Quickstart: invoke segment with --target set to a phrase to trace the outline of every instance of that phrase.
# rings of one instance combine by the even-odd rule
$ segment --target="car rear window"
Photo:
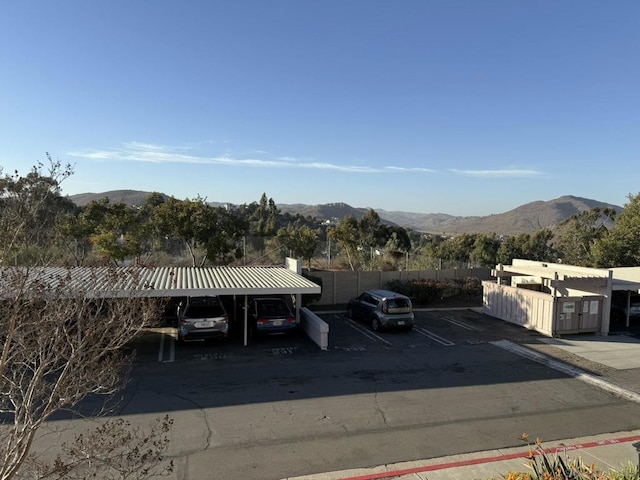
[[[398,298],[391,298],[386,300],[386,305],[389,313],[407,313],[411,311],[411,304],[409,299],[400,297]]]
[[[277,315],[288,315],[290,312],[288,308],[284,302],[279,300],[263,300],[257,302],[257,309],[258,315],[270,316]]]
[[[217,305],[191,305],[187,308],[185,316],[189,318],[212,318],[224,316],[225,312],[222,306],[219,304]]]

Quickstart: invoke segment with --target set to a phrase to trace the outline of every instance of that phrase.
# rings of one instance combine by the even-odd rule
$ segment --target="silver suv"
[[[193,339],[205,339],[214,338],[227,339],[229,330],[229,319],[226,311],[218,296],[203,296],[201,297],[189,297],[178,305],[177,309],[178,325],[178,340],[181,341]]]
[[[375,331],[394,328],[409,330],[413,328],[415,320],[410,299],[406,296],[398,293],[387,290],[367,290],[357,297],[350,300],[348,306],[347,314],[349,318],[356,320],[361,320],[370,324],[371,328]]]

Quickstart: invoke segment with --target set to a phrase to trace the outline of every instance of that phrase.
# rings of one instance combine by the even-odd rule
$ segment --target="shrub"
[[[386,288],[410,297],[412,301],[415,305],[428,305],[446,298],[455,297],[467,299],[472,299],[477,298],[482,295],[482,287],[481,282],[478,278],[472,277],[461,279],[438,280],[428,279],[403,281],[399,280],[392,280],[386,284]]]
[[[533,445],[529,443],[527,434],[522,434],[521,439],[529,444],[530,449],[527,466],[533,473],[511,472],[499,478],[509,480],[633,480],[638,478],[638,467],[630,464],[626,466],[621,470],[610,470],[606,472],[597,470],[594,464],[586,465],[581,457],[571,458],[565,453],[561,454],[556,448],[551,452],[543,448],[541,442],[538,438]]]

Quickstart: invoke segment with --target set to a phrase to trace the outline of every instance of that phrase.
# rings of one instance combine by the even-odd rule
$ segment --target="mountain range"
[[[492,232],[499,235],[513,235],[523,233],[534,233],[543,228],[552,229],[573,215],[596,207],[613,209],[620,213],[622,207],[589,199],[569,195],[546,201],[537,201],[525,204],[503,213],[486,216],[454,216],[442,213],[416,213],[397,211],[390,211],[374,209],[384,223],[396,225],[424,233],[451,235],[465,233],[487,233]],[[324,220],[337,221],[349,215],[359,218],[366,214],[369,208],[357,208],[344,203],[329,203],[318,205],[294,204],[276,204],[281,213],[299,214]],[[118,190],[100,193],[86,193],[68,196],[76,205],[83,206],[93,200],[97,200],[108,197],[112,203],[121,201],[131,206],[142,205],[151,192],[131,190]],[[209,202],[215,206],[230,205],[222,202]]]

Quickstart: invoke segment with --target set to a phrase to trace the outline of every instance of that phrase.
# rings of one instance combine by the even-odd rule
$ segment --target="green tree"
[[[349,266],[352,271],[356,271],[356,258],[358,250],[361,244],[360,231],[358,222],[353,215],[348,215],[339,221],[335,226],[328,229],[328,235],[331,241],[335,243],[342,252],[346,255]]]
[[[376,257],[373,255],[375,250],[384,246],[387,240],[385,236],[386,232],[381,224],[379,215],[372,209],[368,209],[367,213],[358,221],[359,239],[359,245],[357,251],[360,262],[360,264],[369,270],[372,270],[376,264]]]
[[[527,248],[525,251],[525,259],[540,261],[553,262],[557,260],[557,253],[551,245],[551,241],[553,237],[553,233],[549,228],[544,228],[529,236],[529,242],[526,244]]]
[[[380,233],[381,239],[385,239],[384,249],[386,258],[389,263],[389,268],[398,269],[402,264],[408,269],[408,255],[412,248],[411,240],[407,230],[401,227],[381,225],[380,227],[381,235]]]
[[[412,248],[412,244],[410,236],[406,229],[398,226],[392,226],[380,225],[380,238],[385,242],[384,245],[387,251],[400,252],[404,253],[409,252]]]
[[[226,265],[234,259],[242,258],[243,252],[240,246],[242,238],[246,234],[248,226],[246,221],[221,207],[214,208],[210,207],[208,214],[209,227],[202,234],[201,241],[206,251],[208,259],[213,263]]]
[[[182,241],[190,256],[192,267],[203,266],[206,261],[206,253],[198,259],[198,252],[212,226],[209,216],[209,208],[200,196],[194,200],[186,199],[181,201],[171,196],[166,202],[158,206],[154,211],[153,220],[160,233],[174,237]]]
[[[555,240],[554,245],[562,259],[567,264],[583,266],[594,266],[596,262],[594,258],[593,249],[594,245],[608,235],[607,224],[613,224],[617,212],[613,209],[596,207],[592,209],[575,214],[560,224],[558,229],[554,236]]]
[[[249,219],[251,229],[250,230],[251,234],[262,236],[272,236],[276,234],[278,221],[279,212],[272,198],[268,199],[266,193],[263,193],[259,202],[253,210]]]
[[[494,233],[490,233],[486,234],[478,234],[475,239],[472,250],[469,255],[470,262],[478,266],[488,267],[492,267],[496,265],[497,252],[500,245],[499,241]]]
[[[416,267],[420,269],[436,269],[440,268],[441,259],[439,246],[447,240],[442,235],[422,235],[417,242],[417,258],[415,261]]]
[[[118,265],[127,259],[136,258],[141,254],[142,250],[141,242],[143,238],[141,224],[134,210],[123,202],[111,203],[106,197],[103,201],[92,202],[85,207],[88,223],[93,229],[90,238],[94,251],[106,260]]]
[[[525,233],[521,234],[509,236],[503,239],[496,253],[496,259],[497,263],[506,264],[511,264],[514,258],[524,258],[524,252],[526,248],[526,244],[529,239],[529,235]]]
[[[299,227],[290,226],[286,228],[281,228],[278,232],[277,236],[280,242],[286,249],[290,251],[292,256],[301,258],[307,261],[309,269],[311,269],[311,261],[314,256],[319,244],[319,239],[318,234],[306,225]]]
[[[457,262],[457,263],[468,264],[470,260],[470,256],[474,248],[477,234],[461,234],[446,240],[439,245],[437,253],[439,258]]]
[[[498,248],[496,257],[497,263],[509,264],[515,258],[539,261],[545,261],[552,262],[556,260],[556,255],[555,251],[550,244],[553,234],[550,229],[542,229],[532,235],[524,233],[508,237],[503,240]]]
[[[379,214],[372,209],[368,209],[367,213],[358,221],[358,226],[361,245],[359,246],[373,248],[381,245],[381,227]]]
[[[0,209],[3,213],[0,217],[0,265],[19,264],[36,264],[47,265],[57,258],[57,251],[51,247],[55,240],[54,227],[57,215],[74,210],[73,204],[60,196],[60,183],[73,173],[70,165],[62,165],[60,161],[55,161],[47,154],[48,164],[38,163],[24,176],[17,171],[6,175],[0,166]]]
[[[198,197],[194,200],[178,200],[172,197],[164,203],[155,208],[152,221],[160,234],[174,237],[182,241],[190,256],[192,266],[204,266],[208,259],[212,262],[227,263],[233,255],[237,257],[242,254],[238,246],[239,240],[245,232],[245,225],[239,218],[222,208],[215,208],[206,204],[204,198]]]
[[[625,205],[622,211],[616,218],[615,223],[608,235],[604,236],[593,245],[593,254],[596,266],[608,268],[613,267],[618,267],[635,266],[640,265],[640,193],[628,196],[629,201]]]
[[[56,231],[58,244],[63,251],[71,258],[71,264],[75,266],[83,266],[85,262],[92,250],[90,238],[92,231],[91,227],[85,222],[85,218],[80,210],[80,212],[62,214],[57,217]]]

